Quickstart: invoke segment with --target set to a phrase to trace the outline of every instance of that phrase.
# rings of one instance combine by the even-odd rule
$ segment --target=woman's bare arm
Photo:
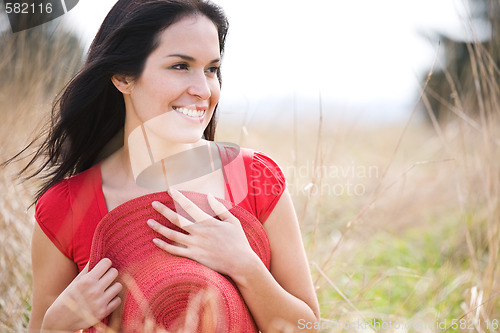
[[[76,264],[61,253],[42,231],[39,226],[35,225],[32,242],[33,292],[32,310],[28,330],[32,332],[46,331],[71,332],[92,326],[110,314],[120,304],[120,300],[117,296],[122,287],[120,283],[113,283],[118,274],[117,270],[111,267],[111,260],[103,259],[88,273],[88,265],[79,274]]]
[[[298,331],[300,323],[310,323],[319,322],[320,318],[318,301],[313,285],[296,215],[289,193],[285,191],[273,211],[264,224],[271,246],[271,267],[270,274],[260,260],[253,265],[247,265],[250,269],[242,274],[240,278],[235,277],[238,287],[259,327],[263,332]],[[308,330],[300,330],[301,333]]]
[[[32,239],[31,249],[33,277],[32,275],[33,285],[32,310],[28,327],[30,331],[36,332],[41,329],[44,317],[47,310],[53,303],[56,299],[78,274],[77,265],[61,253],[44,233],[36,222],[35,224]]]

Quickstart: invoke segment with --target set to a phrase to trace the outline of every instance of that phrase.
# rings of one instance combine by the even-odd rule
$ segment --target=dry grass
[[[463,319],[473,330],[450,329],[459,332],[495,332],[484,328],[500,318],[499,212],[500,184],[500,136],[498,74],[486,56],[480,53],[475,55],[477,94],[482,106],[475,118],[457,98],[454,105],[450,105],[453,121],[446,125],[434,123],[434,127],[412,121],[407,128],[403,125],[371,127],[353,123],[335,123],[318,117],[316,121],[294,123],[292,114],[289,125],[279,128],[269,123],[245,123],[245,134],[240,123],[230,123],[221,118],[218,139],[262,150],[274,157],[284,169],[300,221],[325,323],[336,324],[370,320],[375,331],[396,332],[396,329],[376,330],[377,326],[390,321],[434,324],[428,329],[410,329],[409,332],[444,332],[453,319]],[[2,145],[0,157],[5,159],[21,148],[33,136],[32,131],[48,113],[54,93],[67,79],[78,59],[63,57],[68,69],[60,72],[59,55],[49,59],[34,57],[29,47],[17,50],[2,48],[3,54],[16,54],[15,58],[1,57],[0,73],[9,73],[9,81],[2,80],[0,91]],[[19,183],[12,179],[20,164],[12,164],[2,170],[0,209],[0,332],[19,332],[26,326],[30,308],[31,280],[29,253],[33,210],[26,211],[35,190],[33,183]],[[47,90],[47,77],[53,77],[56,72],[53,88]]]
[[[40,131],[42,122],[48,118],[52,102],[57,92],[74,73],[82,55],[74,45],[75,40],[71,36],[51,35],[41,28],[10,35],[0,35],[0,118],[0,137],[2,144],[0,148],[0,161],[3,162],[18,152]],[[0,284],[0,332],[20,332],[24,331],[28,321],[30,311],[31,283],[30,243],[34,221],[32,209],[28,209],[32,203],[36,189],[34,182],[20,182],[15,176],[25,161],[19,161],[1,169],[0,186],[2,193],[0,200]]]
[[[248,129],[248,145],[264,150],[274,156],[288,173],[289,188],[293,194],[321,304],[323,319],[332,321],[330,328],[340,321],[351,322],[356,319],[424,323],[440,323],[465,316],[468,324],[473,320],[491,321],[500,317],[500,307],[498,257],[489,254],[491,246],[498,255],[498,176],[500,172],[498,143],[500,124],[489,135],[497,137],[486,145],[483,140],[483,133],[458,122],[448,125],[439,135],[425,124],[413,124],[403,133],[403,126],[392,126],[388,128],[365,128],[358,126],[327,125],[323,135],[319,165],[326,166],[322,175],[314,175],[315,142],[309,133],[315,133],[313,124],[297,140],[305,145],[295,152],[291,140],[282,140],[293,136],[260,126]],[[346,192],[348,183],[364,188],[361,195]],[[300,156],[300,160],[295,162],[299,170],[309,170],[300,174],[285,166],[294,165],[293,156]],[[403,134],[401,146],[394,154],[394,149]],[[354,168],[359,171],[355,176],[345,171]],[[445,331],[434,327],[429,332]],[[380,330],[391,333],[396,330]]]

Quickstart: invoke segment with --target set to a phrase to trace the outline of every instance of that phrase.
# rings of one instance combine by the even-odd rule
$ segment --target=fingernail
[[[156,222],[154,220],[150,219],[148,221],[147,219],[147,224],[151,227],[153,227],[154,226]]]
[[[152,207],[156,209],[159,208],[159,202],[155,201],[152,202]]]

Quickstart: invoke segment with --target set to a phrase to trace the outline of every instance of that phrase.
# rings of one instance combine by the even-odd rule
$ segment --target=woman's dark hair
[[[45,158],[42,164],[29,178],[37,176],[44,172],[42,185],[35,198],[37,198],[53,185],[62,179],[88,169],[107,155],[117,150],[123,143],[112,139],[118,136],[124,126],[125,116],[125,106],[123,96],[112,83],[111,78],[115,73],[137,78],[141,75],[146,59],[158,46],[160,32],[188,15],[203,15],[212,20],[218,31],[221,56],[223,54],[228,25],[227,19],[221,8],[208,1],[202,0],[118,0],[103,22],[89,49],[87,60],[77,75],[69,82],[55,102],[52,111],[51,125],[47,138],[39,147],[30,161],[20,173],[25,173],[40,157]],[[215,112],[204,133],[205,139],[214,141],[216,119]],[[218,72],[219,83],[222,80]]]

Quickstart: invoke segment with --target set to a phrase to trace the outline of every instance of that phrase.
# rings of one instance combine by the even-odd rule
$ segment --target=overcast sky
[[[265,104],[269,96],[281,101],[294,99],[302,101],[317,97],[320,91],[324,100],[346,109],[359,108],[379,118],[390,117],[405,117],[417,94],[419,79],[430,67],[438,50],[437,41],[426,38],[436,31],[445,32],[458,38],[463,36],[468,24],[465,0],[304,0],[214,0],[225,9],[230,21],[230,29],[223,66],[223,76],[224,80],[222,100],[226,105],[235,105],[242,108]],[[71,25],[88,44],[105,16],[116,0],[80,0],[79,4],[70,12],[63,17],[64,24]]]

